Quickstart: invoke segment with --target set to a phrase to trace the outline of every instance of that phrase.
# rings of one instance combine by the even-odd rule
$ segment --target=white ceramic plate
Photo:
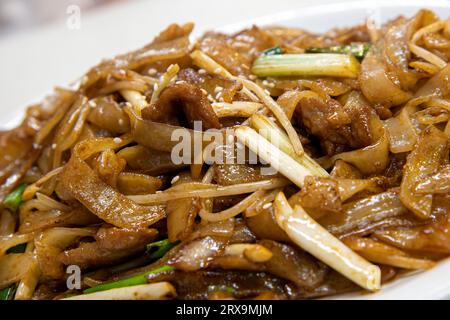
[[[317,32],[322,32],[334,27],[350,26],[362,22],[370,15],[377,17],[384,21],[399,15],[411,15],[424,6],[424,1],[350,1],[346,2],[325,0],[234,0],[215,2],[209,0],[173,1],[153,0],[148,2],[141,1],[124,6],[117,6],[85,16],[82,21],[82,28],[77,31],[68,31],[63,21],[33,32],[0,40],[0,128],[12,127],[19,121],[27,104],[38,100],[55,85],[64,85],[74,80],[102,57],[111,57],[119,53],[141,46],[166,25],[172,22],[196,21],[197,25],[194,36],[212,28],[227,32],[233,32],[253,24],[262,25],[274,24],[305,28]],[[354,294],[335,297],[335,299],[450,299],[450,260],[446,260],[431,270],[399,279],[383,287],[380,292],[373,294]],[[427,8],[432,9],[442,17],[450,17],[450,0],[427,1]]]

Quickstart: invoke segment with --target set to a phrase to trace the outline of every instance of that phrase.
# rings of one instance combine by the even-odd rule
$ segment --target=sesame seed
[[[269,90],[265,89],[264,92],[268,95],[270,96],[271,94]]]
[[[214,102],[214,98],[210,95],[212,94],[208,94],[208,96],[207,97],[210,102]]]
[[[250,76],[249,74],[249,79],[252,80],[256,80],[257,78],[257,76],[252,74]]]
[[[153,90],[156,91],[157,91],[159,86],[158,83],[155,83],[153,87]]]
[[[206,70],[201,68],[201,69],[198,70],[198,73],[201,74],[206,74]]]
[[[263,209],[267,209],[271,207],[272,205],[272,203],[270,202],[266,203],[262,206]]]
[[[214,71],[215,74],[220,74],[221,73],[221,69],[220,68],[216,68]]]
[[[180,178],[180,176],[178,175],[176,176],[171,180],[171,184],[173,184],[177,182]]]
[[[163,191],[160,190],[156,191],[157,194],[162,193],[162,192]]]
[[[120,75],[126,75],[126,71],[122,69],[120,69],[119,72]]]
[[[275,87],[275,83],[271,82],[273,83],[268,83],[268,87],[273,88]]]
[[[201,92],[206,95],[208,95],[208,93],[205,89],[201,88]]]
[[[262,83],[264,86],[268,86],[269,82],[267,80],[263,80]]]
[[[97,105],[95,101],[91,100],[88,102],[88,104],[91,108],[95,108]]]
[[[219,86],[217,86],[214,90],[214,91],[216,94],[222,91],[223,89],[223,87]]]
[[[132,107],[132,104],[131,103],[127,101],[126,103],[125,101],[125,106],[128,107]]]
[[[218,92],[216,95],[215,99],[217,100],[221,97],[222,93],[223,92]]]
[[[181,84],[185,83],[187,81],[182,80],[178,80],[174,83],[178,85]]]
[[[123,125],[124,124],[124,120],[123,119],[119,119],[118,121],[119,125]]]
[[[57,146],[56,143],[53,143],[51,146],[52,149],[56,149]]]
[[[156,75],[157,74],[157,70],[155,68],[151,68],[146,72],[150,75]]]
[[[118,137],[117,137],[113,139],[113,142],[116,144],[120,144],[122,141],[122,139]]]

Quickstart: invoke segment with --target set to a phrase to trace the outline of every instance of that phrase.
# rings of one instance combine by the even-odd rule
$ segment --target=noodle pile
[[[81,79],[76,89],[57,88],[40,103],[29,107],[22,123],[13,130],[0,132],[0,299],[163,299],[168,298],[195,299],[308,299],[364,289],[374,291],[406,270],[428,269],[450,255],[450,20],[442,20],[432,11],[422,10],[410,18],[399,17],[376,29],[370,23],[320,34],[285,27],[254,27],[229,35],[209,31],[194,43],[188,39],[194,24],[170,25],[144,48],[104,61],[91,69]],[[182,155],[186,161],[175,161],[172,153],[180,143],[172,137],[182,131],[195,151]],[[337,61],[353,64],[346,74],[326,76],[330,56]],[[297,63],[293,75],[278,74],[281,63]],[[362,44],[370,50],[361,53],[337,52],[341,48],[351,48]],[[73,267],[82,271],[78,285],[69,286]],[[255,68],[262,60],[272,64],[268,70]]]

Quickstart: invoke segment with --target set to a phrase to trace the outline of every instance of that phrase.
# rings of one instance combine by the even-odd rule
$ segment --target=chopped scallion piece
[[[306,49],[306,53],[330,53],[347,54],[351,54],[355,56],[357,58],[361,60],[363,59],[371,47],[371,44],[367,43],[354,43],[354,44],[338,46],[334,46],[321,48],[315,47],[317,48],[312,48]]]
[[[165,255],[172,248],[178,244],[176,243],[170,243],[168,239],[158,241],[154,242],[147,245],[147,253],[149,253],[149,258],[153,260],[154,259],[158,259]],[[152,250],[156,248],[155,252]]]
[[[250,119],[250,125],[263,137],[273,144],[275,144],[278,148],[300,164],[307,169],[308,169],[311,175],[321,177],[330,177],[327,171],[321,167],[318,163],[305,153],[300,156],[296,154],[287,136],[280,129],[280,128],[267,117],[263,115],[259,114],[254,114]]]
[[[24,243],[17,245],[7,250],[7,253],[24,253],[26,249],[27,245],[27,243]]]
[[[22,195],[27,185],[26,183],[22,183],[6,196],[3,202],[3,205],[7,208],[13,212],[16,212],[18,208],[22,202]]]
[[[16,285],[12,284],[14,285],[11,285],[11,286],[0,290],[0,300],[12,300],[14,296],[16,289]]]
[[[261,56],[255,60],[251,72],[260,77],[277,76],[318,76],[341,77],[349,77],[353,78],[358,76],[360,65],[358,61],[353,55],[347,54],[319,53],[315,54],[311,53],[303,54],[285,54],[265,56]]]
[[[263,51],[261,55],[267,56],[272,55],[276,55],[283,54],[283,50],[280,46],[277,46],[270,48]]]
[[[154,269],[138,275],[127,278],[121,279],[113,282],[105,283],[89,288],[83,291],[85,293],[90,293],[107,290],[112,289],[125,287],[137,285],[146,284],[147,282],[146,277],[151,274],[158,273],[166,271],[175,270],[173,266],[164,265],[164,266]]]

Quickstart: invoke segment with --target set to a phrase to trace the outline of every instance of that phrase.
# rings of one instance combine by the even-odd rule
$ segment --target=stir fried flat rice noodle
[[[383,283],[408,270],[428,269],[450,255],[450,20],[424,9],[411,17],[399,17],[379,27],[369,23],[317,34],[294,28],[254,26],[231,35],[209,31],[194,42],[189,38],[194,24],[172,24],[143,48],[101,62],[82,76],[76,89],[56,88],[50,96],[28,108],[23,122],[15,129],[0,132],[0,299],[308,299],[360,290],[381,291]],[[66,279],[75,266],[81,273],[81,287],[67,288]]]

